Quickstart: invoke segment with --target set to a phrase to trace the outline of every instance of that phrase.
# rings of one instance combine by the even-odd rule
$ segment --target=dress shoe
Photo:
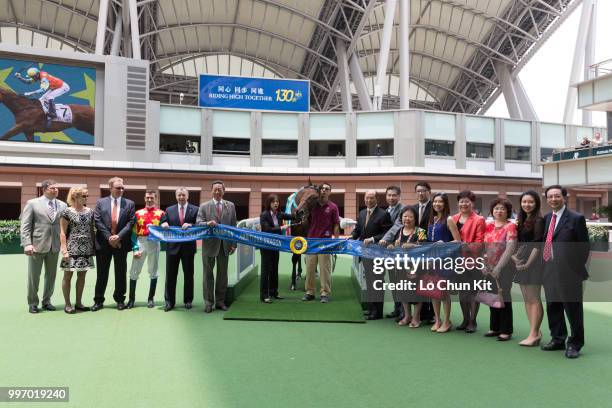
[[[381,318],[382,317],[375,313],[372,313],[366,317],[366,320],[380,320]]]
[[[204,312],[207,313],[211,313],[213,309],[212,310],[212,305],[206,305],[204,309]]]
[[[214,307],[219,310],[226,311],[228,310],[228,308],[225,304],[221,303],[218,304]]]
[[[190,302],[186,302],[184,305],[185,309],[190,310],[188,309],[192,309],[192,303]]]
[[[510,335],[501,335],[501,334],[497,336],[497,341],[507,341],[511,340],[512,336]]]
[[[302,301],[311,301],[315,300],[315,296],[307,293],[308,294],[306,294],[302,297]]]
[[[29,313],[36,314],[39,312],[38,306],[34,305],[30,306],[29,307]]]
[[[397,310],[394,310],[390,313],[386,314],[385,318],[395,318],[399,317],[400,314],[399,313]]]
[[[68,314],[75,314],[76,312],[76,310],[72,307],[66,306],[64,309],[65,313]]]
[[[134,308],[135,304],[136,303],[132,300],[128,301],[128,302],[126,306],[127,309],[131,309]]]
[[[56,311],[56,309],[53,305],[49,304],[44,304],[42,307],[42,309],[49,311]]]
[[[565,357],[569,359],[574,359],[579,357],[579,350],[574,347],[575,346],[569,345],[568,346],[565,352]]]
[[[474,324],[468,324],[465,328],[465,333],[471,334],[476,332],[477,326]]]
[[[86,311],[90,311],[91,310],[90,308],[85,306],[81,304],[82,305],[76,305],[75,308],[77,311],[82,311],[82,312]]]
[[[103,304],[99,303],[96,303],[92,306],[91,311],[94,312],[95,312],[104,308]]]
[[[152,308],[156,305],[155,304],[153,299],[149,299],[147,305],[148,308]]]
[[[165,303],[164,311],[167,312],[173,309],[174,307],[175,306],[168,302]]]
[[[276,295],[271,297],[274,299],[278,300],[282,300],[285,298],[277,295]]]
[[[118,304],[117,302],[117,310],[121,311],[125,309],[126,307],[126,306],[123,302],[119,302]]]
[[[493,331],[489,331],[483,335],[485,336],[483,337],[496,337],[501,333]]]
[[[547,351],[565,350],[565,344],[560,342],[557,342],[553,340],[550,341],[550,342],[543,345],[541,347],[542,350]]]
[[[267,303],[268,304],[272,303],[272,300],[269,298],[265,298],[261,300],[263,303]]]

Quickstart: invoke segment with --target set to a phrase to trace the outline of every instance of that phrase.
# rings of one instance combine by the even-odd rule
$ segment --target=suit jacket
[[[588,232],[586,225],[586,221],[583,215],[569,210],[566,206],[562,216],[557,220],[557,224],[552,238],[553,246],[553,260],[558,267],[550,269],[555,273],[561,274],[558,279],[565,282],[570,281],[576,278],[581,281],[588,279],[588,273],[586,267],[590,251]],[[552,217],[552,212],[545,215],[545,222],[544,239],[546,239]]]
[[[111,252],[113,249],[108,242],[108,238],[112,235],[111,230],[111,216],[112,212],[111,201],[111,196],[101,198],[97,201],[94,216],[96,227],[96,251]],[[127,252],[132,251],[131,235],[135,217],[135,205],[133,201],[122,197],[120,203],[120,208],[119,219],[117,225],[117,233],[120,237],[121,243],[121,250]]]
[[[261,231],[270,233],[281,234],[281,230],[280,225],[281,220],[291,220],[294,218],[290,214],[286,214],[279,211],[277,214],[279,225],[278,227],[275,226],[270,211],[263,211],[260,216]]]
[[[187,242],[168,242],[166,245],[166,253],[172,255],[176,255],[181,252],[189,254],[195,254],[197,249],[197,241],[189,241]],[[166,222],[171,226],[178,227],[182,226],[180,221],[179,208],[178,203],[167,208],[160,220],[160,225]],[[189,224],[196,225],[197,221],[198,207],[189,203],[187,203],[184,216],[184,222]]]
[[[376,206],[366,226],[365,222],[367,217],[367,208],[360,211],[357,224],[352,233],[352,239],[363,241],[368,238],[374,238],[375,243],[376,242],[380,241],[392,225],[391,219],[389,213],[379,207]]]
[[[417,220],[417,226],[426,230],[427,230],[429,222],[429,220],[432,208],[432,201],[430,200],[427,204],[423,212],[423,217]],[[417,218],[418,218],[419,210],[419,203],[416,204],[412,206],[415,210],[417,214]]]
[[[235,207],[233,203],[226,200],[222,200],[222,207],[221,216],[217,216],[215,203],[213,199],[212,199],[200,205],[197,216],[197,224],[201,225],[205,224],[209,221],[213,220],[220,224],[232,226],[236,226],[237,222],[236,217]],[[214,257],[220,255],[221,255],[221,250],[225,256],[229,256],[229,251],[231,247],[235,246],[235,243],[228,241],[216,239],[206,239],[202,241],[202,252],[204,256]]]
[[[36,253],[60,252],[60,222],[61,214],[67,207],[65,202],[55,199],[57,208],[55,217],[52,221],[48,216],[47,202],[44,196],[28,200],[25,206],[20,217],[21,223],[20,229],[21,235],[21,246],[33,245]]]

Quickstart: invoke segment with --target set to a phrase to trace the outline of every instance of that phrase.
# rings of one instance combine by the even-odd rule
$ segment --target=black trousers
[[[96,252],[97,276],[95,288],[94,303],[103,304],[105,300],[105,293],[108,281],[110,266],[112,260],[114,267],[114,272],[115,288],[113,294],[113,299],[118,303],[123,303],[125,299],[127,284],[127,251],[119,249],[113,249],[109,252],[101,251]]]
[[[278,274],[279,252],[277,251],[267,250],[261,249],[261,266],[260,289],[260,299],[262,300],[274,296],[278,296]]]
[[[181,263],[184,277],[184,290],[183,297],[184,303],[192,303],[194,296],[194,261],[195,253],[180,251],[176,254],[166,254],[166,271],[165,294],[165,301],[174,306],[176,302],[176,290],[179,266]]]
[[[567,338],[567,344],[573,346],[579,350],[584,346],[584,327],[582,282],[577,276],[574,280],[566,279],[562,280],[555,276],[554,272],[562,269],[554,266],[554,262],[545,263],[544,283],[543,281],[545,296],[547,301],[546,306],[547,316],[552,340],[559,343],[565,343]],[[568,339],[568,332],[565,319],[566,317],[570,324],[571,334]]]
[[[504,302],[504,308],[490,308],[490,330],[496,332],[506,334],[513,334],[513,319],[512,302]]]
[[[373,271],[373,260],[368,258],[361,258],[364,269],[366,284],[366,298],[368,305],[369,314],[382,317],[384,305],[384,291],[375,289],[375,280],[384,282],[384,274],[375,274]],[[382,285],[376,285],[379,289]]]

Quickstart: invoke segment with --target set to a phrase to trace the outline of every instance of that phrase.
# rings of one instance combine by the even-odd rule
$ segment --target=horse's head
[[[295,212],[296,217],[300,219],[304,223],[306,223],[311,210],[316,205],[319,198],[319,190],[317,186],[313,185],[303,187],[296,196],[296,202],[297,206]]]

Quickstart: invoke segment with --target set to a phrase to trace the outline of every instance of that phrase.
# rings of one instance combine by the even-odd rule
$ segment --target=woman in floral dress
[[[93,259],[94,251],[94,211],[86,206],[88,195],[87,189],[80,187],[74,187],[69,190],[67,201],[70,206],[62,213],[60,222],[61,228],[61,246],[62,260],[60,266],[64,271],[62,286],[65,302],[64,311],[69,314],[73,314],[77,311],[86,311],[90,309],[82,304],[82,296],[85,283],[85,275],[88,270],[95,267]],[[73,308],[70,299],[71,281],[73,272],[77,272],[76,291],[76,302]]]

